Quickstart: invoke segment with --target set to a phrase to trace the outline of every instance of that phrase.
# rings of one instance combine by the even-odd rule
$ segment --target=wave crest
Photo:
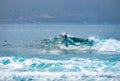
[[[0,48],[1,48],[0,50],[6,50],[20,52],[24,51],[22,52],[37,53],[44,53],[42,54],[48,53],[52,53],[50,54],[55,53],[53,54],[65,53],[67,51],[68,53],[73,52],[71,53],[75,52],[73,53],[86,52],[97,52],[95,51],[100,52],[112,52],[119,53],[120,51],[120,41],[115,39],[109,38],[111,39],[101,39],[93,38],[89,40],[93,40],[94,42],[92,46],[90,46],[86,44],[80,44],[79,46],[71,45],[70,44],[67,48],[64,44],[61,44],[62,39],[58,39],[56,42],[54,39],[46,39],[39,41],[29,41],[25,42],[25,41],[11,43],[7,42],[1,43]]]

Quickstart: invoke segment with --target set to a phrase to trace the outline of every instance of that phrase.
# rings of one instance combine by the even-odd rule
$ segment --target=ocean
[[[4,23],[0,25],[0,81],[120,81],[120,25],[118,24],[90,24],[68,23],[7,23],[9,24]],[[90,46],[85,44],[77,46],[73,45],[66,46],[60,42],[64,39],[60,37],[61,36],[59,35],[64,33],[68,33],[69,36],[74,37],[92,40],[94,41],[94,44]],[[53,43],[54,38],[58,38],[57,42]]]

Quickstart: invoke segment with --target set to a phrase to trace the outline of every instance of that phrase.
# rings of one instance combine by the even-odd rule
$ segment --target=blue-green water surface
[[[0,24],[0,81],[53,81],[119,81],[120,79],[120,32],[119,34],[120,25],[90,25],[72,24],[68,24],[42,23],[34,23],[20,24],[16,23],[18,24]],[[94,45],[90,46],[82,45],[83,46],[78,46],[70,45],[67,47],[60,43],[62,41],[57,41],[57,43],[53,44],[49,44],[48,40],[52,41],[54,37],[59,37],[59,34],[64,33],[66,32],[71,36],[81,38],[86,38],[94,40]]]

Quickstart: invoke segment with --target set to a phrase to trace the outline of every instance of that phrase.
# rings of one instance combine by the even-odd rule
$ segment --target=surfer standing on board
[[[67,48],[69,44],[74,45],[76,45],[72,39],[68,38],[67,33],[66,34],[60,35],[63,39],[63,42],[62,40],[61,44],[65,44],[65,45]]]
[[[60,35],[63,39],[64,40],[60,43],[63,44],[64,43],[67,48],[68,46],[68,38],[67,40],[68,36],[67,38],[67,32],[66,34]]]

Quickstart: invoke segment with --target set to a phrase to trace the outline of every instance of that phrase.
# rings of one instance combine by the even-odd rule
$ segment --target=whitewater
[[[52,23],[35,23],[33,24],[29,23],[25,24],[25,23],[12,23],[8,24],[0,24],[0,81],[119,81],[120,79],[120,40],[120,36],[119,29],[120,25],[87,25],[64,23],[60,24]],[[59,34],[64,33],[62,32],[66,32],[70,34],[71,36],[81,38],[86,38],[95,42],[92,46],[86,45],[82,45],[78,46],[70,45],[67,47],[63,44],[61,44],[61,42],[62,38],[55,43],[51,43],[54,39],[54,37],[58,37],[59,39]]]

